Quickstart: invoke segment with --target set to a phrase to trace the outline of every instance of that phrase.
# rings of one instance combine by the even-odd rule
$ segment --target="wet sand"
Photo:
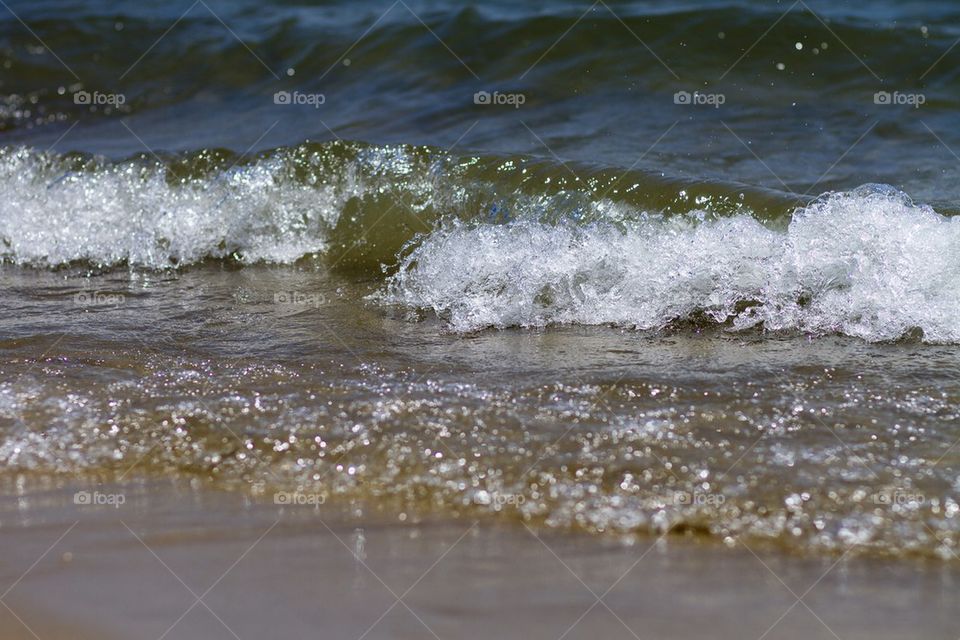
[[[477,638],[780,638],[813,639],[955,638],[960,630],[955,611],[960,569],[955,563],[858,557],[798,557],[738,544],[732,548],[679,537],[619,539],[528,529],[524,526],[455,519],[414,523],[352,507],[280,507],[268,499],[211,489],[204,484],[135,480],[121,485],[39,488],[21,485],[18,496],[2,499],[0,543],[5,551],[1,568],[7,608],[0,611],[3,639],[118,638]],[[125,496],[122,506],[74,505],[74,491],[86,489]]]

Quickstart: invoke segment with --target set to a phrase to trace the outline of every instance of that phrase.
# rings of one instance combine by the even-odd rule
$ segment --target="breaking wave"
[[[416,234],[429,231],[440,219],[453,217],[499,223],[532,216],[546,222],[568,219],[614,221],[646,208],[686,210],[695,205],[730,212],[743,209],[781,211],[786,200],[783,195],[735,185],[683,182],[641,172],[583,168],[574,179],[565,167],[526,157],[456,157],[430,147],[334,142],[281,148],[247,159],[222,149],[159,158],[148,155],[117,162],[81,154],[62,155],[25,148],[0,149],[0,261],[43,268],[82,263],[98,267],[126,266],[156,270],[188,265],[207,259],[231,259],[243,264],[262,262],[288,263],[308,254],[326,254],[339,266],[358,266],[379,274],[381,263],[394,262],[398,250]]]
[[[250,160],[219,150],[163,158],[139,157],[117,163],[82,155],[61,156],[28,149],[0,149],[0,261],[39,268],[55,268],[78,263],[99,267],[170,269],[218,258],[245,264],[260,262],[289,263],[310,255],[321,257],[331,269],[358,269],[388,278],[374,298],[378,303],[434,312],[455,331],[564,324],[611,325],[647,330],[689,321],[743,328],[847,334],[875,342],[920,335],[926,342],[960,343],[960,223],[886,185],[866,185],[850,192],[831,193],[798,206],[788,196],[730,184],[694,183],[644,173],[582,168],[574,178],[566,168],[532,158],[455,157],[428,147],[370,145],[338,142],[277,149]]]
[[[454,331],[471,331],[488,327],[541,327],[554,324],[609,324],[640,329],[661,329],[677,321],[703,318],[739,329],[762,325],[765,329],[847,334],[873,341],[893,340],[920,330],[925,341],[943,343],[960,342],[960,222],[917,204],[891,187],[867,185],[853,191],[826,195],[794,213],[785,232],[772,229],[746,213],[721,218],[702,211],[680,216],[647,214],[623,227],[601,222],[583,226],[525,221],[497,226],[453,222],[431,233],[404,256],[399,270],[390,277],[382,299],[390,303],[431,310],[447,321]]]

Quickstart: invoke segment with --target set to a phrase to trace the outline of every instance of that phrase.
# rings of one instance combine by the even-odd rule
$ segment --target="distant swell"
[[[650,215],[621,229],[608,224],[554,226],[532,221],[500,226],[454,223],[434,232],[406,255],[399,271],[389,279],[382,301],[436,312],[456,331],[471,331],[487,327],[541,327],[554,324],[609,324],[640,329],[660,329],[676,321],[702,318],[738,329],[762,325],[765,329],[847,334],[873,341],[893,340],[921,330],[925,342],[960,343],[960,220],[942,216],[891,188],[873,185],[824,197],[794,214],[786,233],[772,230],[746,214],[718,218],[702,213],[671,217]]]

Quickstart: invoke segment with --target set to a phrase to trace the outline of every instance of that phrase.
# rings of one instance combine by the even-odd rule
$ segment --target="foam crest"
[[[244,261],[289,261],[324,248],[325,231],[340,212],[344,196],[331,186],[310,186],[289,179],[282,155],[228,170],[212,177],[175,180],[162,164],[148,165],[132,162],[111,165],[90,160],[78,172],[63,158],[23,149],[0,152],[0,259],[33,266],[55,266],[81,260],[105,266],[123,263],[146,268],[163,268],[211,258],[238,256]]]
[[[887,186],[867,185],[853,191],[827,195],[795,213],[786,231],[772,230],[745,213],[719,219],[703,212],[671,217],[648,214],[628,224],[550,225],[528,219],[500,226],[450,222],[424,238],[402,258],[399,271],[390,278],[380,299],[388,303],[435,311],[454,331],[464,332],[489,327],[541,327],[554,324],[609,324],[640,329],[659,329],[677,321],[705,318],[740,329],[762,324],[766,329],[848,334],[870,340],[893,340],[920,329],[926,342],[960,343],[960,222],[944,217]]]

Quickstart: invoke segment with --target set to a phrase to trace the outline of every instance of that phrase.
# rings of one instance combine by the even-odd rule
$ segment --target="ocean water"
[[[481,517],[607,536],[691,535],[735,545],[740,539],[809,554],[856,552],[931,557],[955,563],[960,533],[960,271],[958,75],[960,9],[950,2],[556,2],[534,7],[504,2],[83,2],[11,2],[0,10],[0,473],[12,486],[24,479],[174,475],[246,493],[285,492],[371,509],[401,519]]]

